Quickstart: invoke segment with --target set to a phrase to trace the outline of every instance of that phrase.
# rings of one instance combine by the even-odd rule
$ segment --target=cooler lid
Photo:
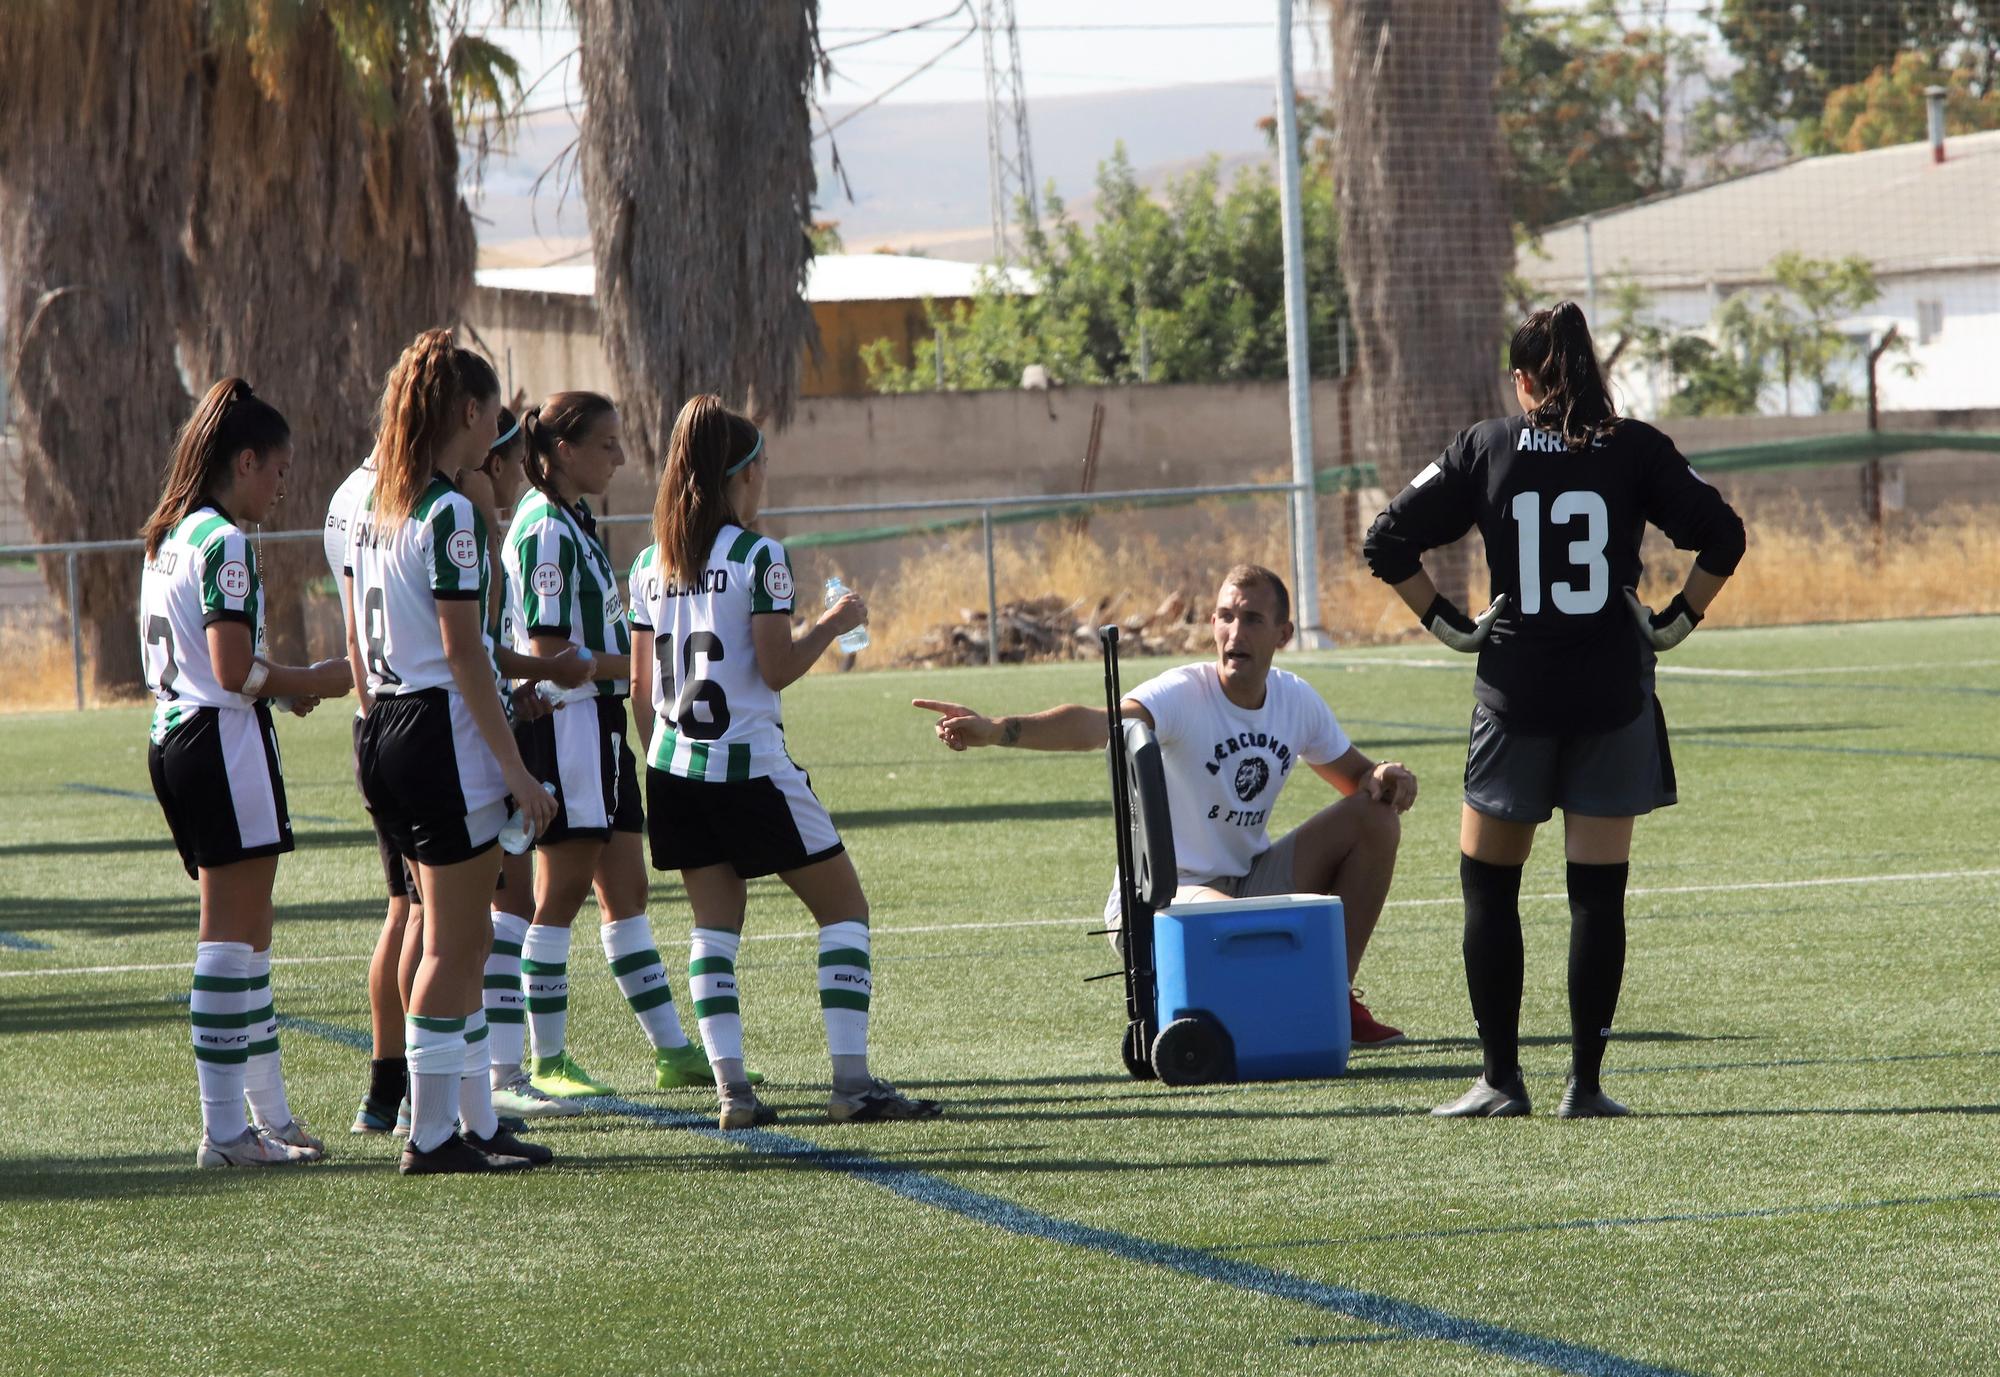
[[[1175,905],[1159,910],[1159,915],[1185,919],[1202,916],[1277,911],[1309,907],[1337,906],[1340,902],[1337,896],[1318,894],[1287,894],[1224,900],[1198,901]]]

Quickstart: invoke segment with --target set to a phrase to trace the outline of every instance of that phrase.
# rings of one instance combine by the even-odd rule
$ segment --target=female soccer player
[[[324,1145],[293,1117],[284,1088],[270,982],[274,882],[279,856],[294,847],[268,699],[287,696],[299,715],[350,687],[343,661],[330,659],[302,668],[264,660],[264,599],[254,551],[236,522],[262,523],[283,493],[293,451],[288,423],[240,378],[226,378],[210,389],[178,437],[161,497],[143,529],[146,558],[140,593],[139,626],[146,681],[156,699],[149,752],[150,776],[183,864],[199,885],[200,917],[190,1004],[203,1130],[196,1158],[198,1167],[265,1166],[320,1159]]]
[[[533,868],[529,853],[511,854],[502,849],[500,876],[491,900],[492,946],[485,965],[484,1000],[491,1052],[490,1078],[496,1112],[524,1119],[563,1116],[585,1111],[534,1089],[524,1068],[526,1003],[521,978],[521,953],[532,910]],[[501,694],[513,730],[546,714],[550,708],[536,690],[540,682],[553,682],[565,690],[588,682],[595,665],[576,656],[573,647],[551,660],[516,653],[511,593],[500,541],[492,541],[488,564],[494,582],[489,601],[489,629]],[[512,511],[525,484],[524,466],[527,444],[520,417],[504,406],[496,418],[500,434],[478,468],[463,470],[457,482],[493,532],[502,528],[502,513]]]
[[[610,1093],[610,1087],[587,1074],[566,1051],[571,925],[593,885],[602,911],[601,939],[607,963],[654,1051],[656,1085],[665,1088],[709,1083],[709,1067],[682,1029],[646,911],[648,888],[641,838],[644,823],[636,763],[626,740],[631,657],[617,574],[601,541],[587,499],[604,494],[623,459],[619,418],[610,399],[588,391],[558,392],[524,416],[527,479],[533,485],[509,530],[505,554],[517,647],[543,656],[579,648],[595,665],[596,692],[515,729],[524,759],[538,779],[553,786],[559,809],[555,822],[537,837],[535,914],[521,947],[535,1088],[556,1098]]]
[[[836,637],[866,622],[866,605],[849,593],[795,642],[792,629],[793,583],[782,545],[749,529],[761,507],[768,463],[761,431],[707,394],[687,401],[676,418],[654,512],[655,544],[640,554],[631,571],[632,672],[635,688],[654,710],[638,717],[647,759],[649,834],[654,867],[680,871],[695,916],[688,984],[720,1098],[719,1126],[736,1130],[771,1121],[776,1115],[756,1097],[745,1071],[735,965],[745,913],[747,879],[776,873],[808,907],[819,926],[818,982],[833,1071],[830,1116],[838,1122],[930,1118],[940,1111],[935,1101],[908,1099],[867,1069],[867,1027],[871,990],[867,900],[832,822],[784,746],[779,693],[805,673]]]
[[[1464,950],[1469,989],[1484,1053],[1483,1073],[1466,1095],[1432,1112],[1445,1117],[1526,1115],[1531,1106],[1517,1060],[1524,957],[1517,900],[1537,825],[1563,810],[1572,924],[1569,969],[1573,1069],[1557,1112],[1561,1117],[1609,1117],[1628,1112],[1600,1090],[1600,1069],[1622,980],[1625,946],[1624,900],[1634,819],[1677,798],[1664,718],[1653,690],[1656,652],[1677,646],[1695,627],[1745,552],[1744,525],[1722,496],[1696,476],[1666,436],[1646,424],[1616,416],[1581,308],[1567,301],[1529,316],[1512,336],[1510,364],[1522,415],[1483,422],[1461,433],[1379,516],[1365,542],[1370,566],[1448,647],[1479,654],[1461,830]],[[1420,563],[1424,551],[1458,540],[1476,523],[1484,539],[1494,602],[1476,623],[1439,594]],[[1641,541],[1648,522],[1696,556],[1681,592],[1657,615],[1637,602]]]
[[[346,583],[349,651],[355,682],[369,698],[359,746],[359,774],[368,805],[403,855],[416,863],[424,905],[423,952],[407,1003],[406,1038],[413,1120],[400,1168],[406,1174],[507,1170],[549,1160],[548,1149],[522,1142],[499,1127],[491,1099],[481,975],[491,938],[487,907],[499,870],[496,839],[508,815],[510,793],[530,826],[546,826],[555,809],[521,761],[506,723],[486,634],[487,536],[485,521],[448,476],[480,462],[497,436],[498,382],[486,361],[455,345],[448,330],[431,330],[406,349],[386,382],[376,449],[378,481],[350,536]]]

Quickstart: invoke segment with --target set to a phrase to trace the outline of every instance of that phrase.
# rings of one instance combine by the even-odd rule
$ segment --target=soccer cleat
[[[423,1151],[410,1144],[404,1147],[398,1169],[404,1175],[452,1174],[477,1174],[527,1169],[532,1164],[524,1158],[508,1155],[498,1155],[481,1150],[455,1132],[430,1151]]]
[[[724,1130],[746,1129],[775,1122],[778,1116],[775,1110],[761,1101],[748,1084],[733,1084],[724,1088],[721,1095],[718,1119],[718,1127]]]
[[[829,1100],[829,1115],[834,1122],[862,1123],[898,1120],[920,1120],[938,1117],[942,1113],[938,1101],[908,1098],[885,1080],[873,1078],[860,1086],[846,1090],[836,1087]]]
[[[1631,1113],[1628,1107],[1606,1096],[1601,1090],[1585,1091],[1579,1089],[1576,1079],[1573,1075],[1567,1083],[1556,1113],[1559,1118],[1603,1118],[1624,1117]]]
[[[513,1074],[492,1089],[492,1103],[497,1114],[523,1120],[572,1116],[589,1112],[585,1107],[557,1099],[536,1088],[526,1071],[517,1069]]]
[[[1466,1093],[1451,1103],[1437,1107],[1431,1111],[1432,1117],[1523,1117],[1531,1113],[1530,1099],[1518,1071],[1501,1086],[1495,1087],[1482,1075]]]
[[[370,1099],[364,1097],[350,1130],[351,1135],[388,1135],[395,1129],[398,1120],[395,1109],[386,1109]],[[407,1118],[403,1122],[403,1130],[407,1133]]]
[[[680,1047],[656,1049],[656,1088],[669,1089],[714,1086],[713,1071],[700,1045],[690,1042]],[[762,1073],[752,1070],[745,1070],[746,1082],[751,1085],[761,1084],[765,1079]]]
[[[483,1139],[468,1132],[463,1134],[464,1140],[475,1149],[497,1158],[519,1158],[534,1166],[544,1165],[553,1160],[553,1152],[545,1146],[523,1141],[504,1128],[496,1131],[491,1137]]]
[[[302,1160],[316,1162],[324,1159],[326,1155],[324,1143],[301,1122],[295,1118],[282,1128],[259,1126],[256,1131],[262,1136],[299,1151],[303,1154]]]
[[[1360,1000],[1361,991],[1353,988],[1350,992],[1350,1012],[1351,1044],[1355,1047],[1378,1048],[1404,1043],[1408,1040],[1403,1030],[1378,1021]]]
[[[395,1136],[407,1138],[411,1130],[412,1120],[412,1110],[410,1100],[406,1095],[399,1104],[392,1131]]]
[[[196,1166],[204,1169],[233,1167],[265,1167],[294,1165],[317,1159],[308,1157],[303,1150],[246,1127],[245,1132],[234,1140],[217,1143],[204,1133],[197,1151]]]
[[[562,1099],[615,1094],[614,1088],[589,1075],[565,1051],[552,1057],[536,1059],[531,1077],[534,1088],[551,1097]]]

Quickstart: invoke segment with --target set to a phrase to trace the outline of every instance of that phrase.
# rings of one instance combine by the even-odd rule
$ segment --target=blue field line
[[[1690,1377],[1683,1370],[1660,1367],[1599,1350],[1476,1320],[1385,1296],[1313,1280],[1195,1248],[1163,1243],[1054,1217],[1000,1197],[974,1191],[929,1174],[892,1165],[865,1153],[831,1150],[807,1140],[765,1129],[724,1132],[707,1117],[606,1095],[583,1101],[594,1109],[694,1134],[761,1156],[805,1162],[820,1169],[843,1174],[911,1201],[1016,1235],[1096,1252],[1276,1299],[1288,1300],[1395,1332],[1392,1337],[1437,1340],[1579,1377]],[[371,1043],[366,1034],[340,1025],[279,1015],[279,1025],[364,1051]]]
[[[1694,1212],[1643,1216],[1595,1218],[1509,1225],[1474,1226],[1355,1236],[1267,1246],[1305,1246],[1330,1247],[1363,1244],[1431,1241],[1456,1238],[1634,1227],[1686,1223],[1708,1223],[1861,1212],[1885,1209],[2000,1201],[2000,1190],[1981,1190],[1946,1196],[1916,1197],[1708,1212]],[[1259,1245],[1241,1245],[1245,1251],[1254,1251]]]
[[[51,949],[49,944],[9,931],[0,931],[0,949],[23,951],[46,951]]]
[[[153,794],[82,782],[70,781],[62,786],[69,791],[154,803],[158,802]],[[328,816],[293,813],[291,817],[295,820],[330,825],[338,825],[359,821]]]

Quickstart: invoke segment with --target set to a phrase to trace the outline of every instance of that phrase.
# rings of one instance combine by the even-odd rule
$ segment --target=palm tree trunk
[[[288,416],[296,445],[286,501],[270,523],[283,529],[317,526],[334,486],[370,449],[381,382],[403,347],[422,329],[455,322],[470,283],[475,247],[470,215],[457,187],[458,159],[449,105],[435,52],[406,51],[402,71],[370,74],[381,105],[365,102],[327,12],[315,9],[278,42],[223,41],[212,44],[201,73],[202,141],[187,235],[190,268],[178,332],[182,353],[197,380],[241,374]],[[325,572],[317,546],[273,545],[264,559],[272,653],[291,659],[305,654],[304,584]],[[336,654],[339,644],[323,643],[310,650]]]
[[[712,391],[781,423],[788,418],[797,391],[801,352],[818,338],[801,290],[809,259],[813,172],[809,96],[817,39],[817,0],[576,0],[582,55],[581,169],[590,221],[603,343],[618,386],[627,441],[652,463],[662,454],[674,413],[689,395]]]
[[[1359,461],[1374,462],[1392,492],[1435,456],[1459,429],[1502,411],[1503,283],[1513,255],[1511,224],[1501,187],[1502,157],[1495,100],[1502,18],[1498,0],[1341,0],[1332,6],[1334,165],[1342,228],[1340,252],[1356,325]],[[1436,561],[1439,586],[1464,591],[1468,561],[1462,547]]]
[[[43,541],[133,537],[154,503],[176,428],[192,406],[174,360],[173,298],[184,267],[179,245],[195,116],[193,20],[180,2],[130,6],[111,0],[27,0],[10,8],[0,56],[0,249],[7,290],[5,353],[22,428],[25,511]],[[101,695],[131,693],[142,681],[134,612],[140,561],[136,555],[89,556],[80,563],[80,613],[87,627],[94,690]],[[48,561],[52,590],[64,597],[61,561]]]

